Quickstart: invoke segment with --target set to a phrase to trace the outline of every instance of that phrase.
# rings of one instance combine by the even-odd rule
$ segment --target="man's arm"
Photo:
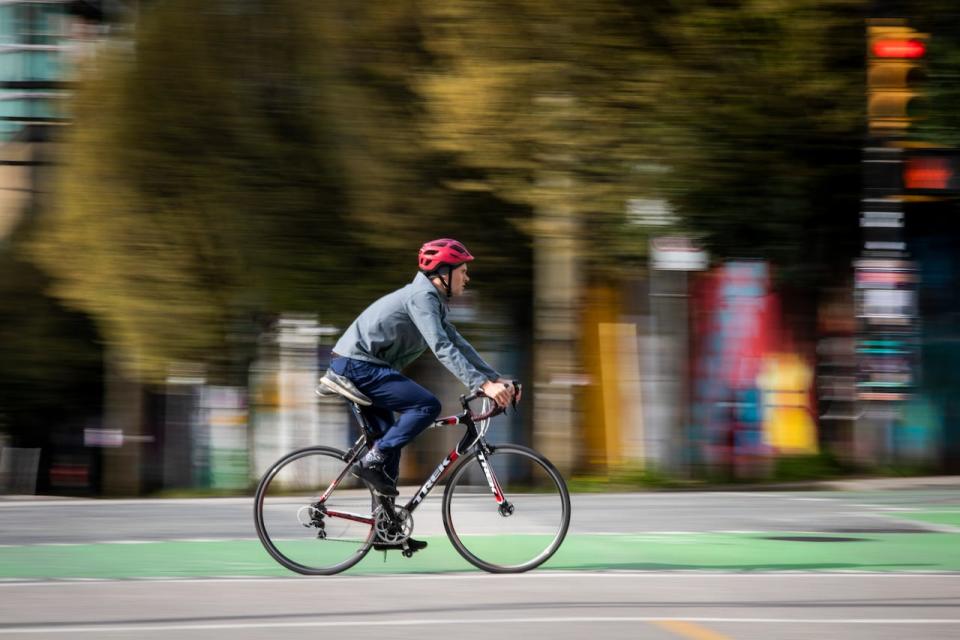
[[[447,333],[441,314],[441,303],[436,297],[428,294],[412,295],[407,302],[407,312],[433,353],[447,369],[472,391],[478,389],[490,380],[487,374],[477,368]],[[484,364],[485,368],[495,375],[497,373]],[[471,346],[470,351],[482,362]],[[466,344],[461,336],[459,340]]]
[[[486,363],[471,345],[458,332],[452,323],[443,318],[442,322],[445,330],[453,343],[476,368],[489,379],[481,386],[481,390],[489,397],[502,407],[506,407],[514,401],[515,389],[511,381],[503,379],[501,375]]]
[[[476,369],[486,376],[487,379],[493,381],[501,379],[502,376],[488,364],[483,359],[473,347],[462,336],[457,330],[454,325],[444,318],[442,322],[446,333],[456,347]]]

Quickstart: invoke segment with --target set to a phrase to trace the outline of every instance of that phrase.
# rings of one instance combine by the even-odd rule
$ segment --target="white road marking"
[[[374,581],[448,581],[478,579],[489,581],[547,580],[566,579],[582,580],[587,578],[608,579],[694,579],[719,578],[724,580],[737,579],[749,579],[754,580],[792,578],[852,578],[889,579],[912,578],[951,578],[960,579],[960,573],[935,571],[902,573],[881,573],[853,570],[829,572],[786,571],[773,573],[749,573],[696,570],[688,570],[672,572],[650,572],[627,570],[620,570],[585,572],[557,572],[543,570],[536,573],[509,575],[486,574],[476,571],[441,574],[366,574],[317,577],[303,576],[279,577],[257,576],[203,577],[194,578],[166,577],[151,577],[124,579],[104,578],[68,578],[40,581],[0,581],[0,588],[19,587],[41,587],[111,585],[141,582],[190,583],[282,582],[299,582],[317,585],[328,583]]]
[[[390,620],[332,620],[289,622],[220,623],[216,624],[169,624],[119,625],[99,624],[60,626],[16,626],[0,628],[0,634],[24,634],[109,633],[117,632],[247,630],[252,629],[367,627],[426,626],[468,624],[481,624],[487,626],[498,624],[544,624],[652,622],[673,621],[697,623],[785,624],[882,625],[960,625],[960,618],[914,618],[867,619],[859,618],[831,619],[777,618],[747,618],[647,616],[581,616],[551,617],[532,617],[460,618],[438,619],[434,618]]]
[[[9,544],[1,544],[0,548],[21,548],[44,547],[71,547],[97,545],[123,545],[169,543],[214,543],[256,541],[257,537],[223,537],[221,538],[184,538],[150,539],[102,540],[94,540],[75,542],[58,542],[26,543],[17,545]]]

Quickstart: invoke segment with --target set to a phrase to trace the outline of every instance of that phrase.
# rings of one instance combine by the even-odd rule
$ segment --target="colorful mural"
[[[737,476],[763,475],[766,461],[777,455],[806,454],[817,452],[816,424],[813,412],[813,371],[806,357],[792,350],[783,330],[779,299],[771,290],[769,266],[762,261],[737,261],[726,263],[703,277],[693,291],[694,314],[693,411],[692,441],[702,465]]]

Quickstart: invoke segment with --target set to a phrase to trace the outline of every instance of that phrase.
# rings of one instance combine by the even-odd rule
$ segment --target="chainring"
[[[400,507],[395,507],[395,513],[397,517],[401,522],[396,523],[388,517],[381,507],[378,507],[374,514],[375,520],[374,524],[375,534],[375,540],[388,544],[398,544],[409,538],[413,530],[413,520],[412,515],[406,508]]]

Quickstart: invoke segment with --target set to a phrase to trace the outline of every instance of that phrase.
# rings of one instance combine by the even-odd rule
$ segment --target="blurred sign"
[[[628,219],[637,224],[644,226],[671,226],[679,223],[678,217],[672,210],[668,201],[660,199],[650,199],[634,198],[627,201],[627,209]]]
[[[919,353],[916,332],[917,300],[916,286],[917,276],[915,266],[907,260],[874,258],[855,261],[856,300],[858,317],[866,323],[858,339],[856,352],[858,361],[857,396],[860,400],[876,402],[902,401],[908,399],[916,382],[915,373]]]
[[[912,262],[896,259],[863,259],[855,262],[855,275],[859,316],[879,323],[890,322],[900,324],[916,316],[916,298],[914,288],[916,275]]]
[[[657,270],[697,271],[704,270],[708,267],[708,253],[694,245],[692,240],[685,236],[670,236],[651,239],[651,255],[652,267]]]
[[[248,435],[247,426],[248,420],[245,391],[242,387],[211,386],[204,388],[203,405],[207,412],[207,426],[208,448],[207,457],[210,485],[215,488],[243,488],[248,481]]]
[[[124,435],[121,429],[98,429],[88,428],[84,430],[84,445],[88,447],[121,447],[124,442]]]

